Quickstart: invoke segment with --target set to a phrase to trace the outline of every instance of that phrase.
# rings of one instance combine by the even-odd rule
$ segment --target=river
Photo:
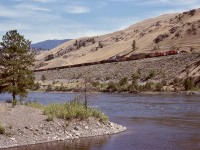
[[[200,150],[200,95],[195,95],[190,96],[182,95],[143,95],[121,94],[101,94],[92,95],[89,101],[89,105],[93,107],[97,107],[107,114],[111,121],[127,127],[127,131],[119,134],[109,136],[105,136],[60,142],[55,142],[46,144],[42,144],[8,149],[9,150]],[[36,100],[44,104],[55,102],[65,102],[71,100],[77,94],[67,93],[31,93],[27,96],[29,100]],[[0,95],[0,101],[11,98],[6,94],[4,95]]]

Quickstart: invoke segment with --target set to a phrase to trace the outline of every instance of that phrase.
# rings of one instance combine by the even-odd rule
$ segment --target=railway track
[[[157,57],[161,57],[170,55],[174,55],[179,54],[179,51],[175,50],[169,50],[171,51],[163,52],[147,53],[131,54],[133,55],[127,56],[115,56],[110,58],[106,60],[103,60],[95,62],[84,63],[80,64],[70,65],[55,67],[48,68],[42,69],[35,69],[34,72],[46,71],[51,70],[57,70],[61,69],[70,68],[86,66],[101,64],[117,62],[129,61],[143,59]]]

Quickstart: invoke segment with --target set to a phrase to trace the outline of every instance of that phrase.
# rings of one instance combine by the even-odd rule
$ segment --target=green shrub
[[[91,109],[93,117],[99,118],[101,120],[99,121],[106,122],[108,121],[108,117],[99,110],[97,109]]]
[[[132,84],[128,86],[128,91],[131,92],[137,92],[141,89],[139,89],[139,85],[137,84]]]
[[[125,85],[121,86],[118,87],[118,92],[124,92],[128,91],[128,87]]]
[[[40,84],[37,82],[36,82],[33,87],[32,90],[35,91],[39,89],[40,89]]]
[[[167,82],[164,78],[161,82],[162,85],[165,86],[167,85]]]
[[[140,92],[143,91],[144,91],[144,86],[143,85],[139,85],[139,87],[138,87]]]
[[[100,110],[91,108],[87,108],[81,103],[77,101],[73,101],[62,104],[51,104],[47,106],[44,106],[40,104],[35,101],[31,102],[27,102],[25,105],[29,107],[37,108],[43,110],[44,115],[47,115],[47,117],[46,121],[53,121],[54,117],[66,120],[74,119],[76,119],[74,118],[83,120],[88,118],[91,117],[99,118],[101,122],[106,122],[108,121],[108,117],[101,112]]]
[[[106,122],[108,120],[107,116],[106,116],[102,113],[99,110],[90,108],[86,109],[86,108],[82,103],[78,102],[67,102],[69,103],[61,104],[51,104],[45,107],[44,110],[44,114],[48,116],[47,120],[52,121],[53,117],[54,117],[66,120],[75,119],[75,118],[83,120],[84,119],[86,119],[90,117],[95,117],[100,119],[101,121]]]
[[[155,86],[155,91],[158,91],[159,92],[163,91],[163,85],[160,83],[156,83]]]
[[[186,91],[194,89],[195,85],[193,78],[189,77],[188,77],[184,80],[183,85]]]
[[[97,87],[101,85],[100,84],[98,81],[92,81],[91,83],[93,87]]]
[[[108,83],[107,90],[109,90],[110,92],[114,92],[118,91],[118,89],[117,84],[111,81]]]
[[[138,80],[140,77],[141,76],[137,73],[134,73],[131,78],[132,78],[132,84],[134,85],[138,85]]]
[[[146,78],[146,80],[148,80],[154,78],[156,75],[156,71],[155,70],[151,70],[149,74]]]
[[[50,83],[47,87],[46,91],[52,91],[52,85]]]
[[[54,118],[53,115],[48,115],[46,121],[51,122],[49,121],[53,121]]]
[[[126,78],[122,78],[119,82],[119,86],[123,86],[127,84],[128,83],[128,79],[125,77]]]
[[[62,85],[58,88],[58,91],[64,91],[62,92],[69,91],[68,87],[66,87]]]
[[[139,73],[135,73],[131,76],[132,80],[136,80],[140,78],[140,77]]]
[[[0,123],[0,134],[5,134],[5,130],[4,126]]]
[[[156,75],[156,71],[155,70],[151,70],[149,76],[150,79],[155,77]]]
[[[148,82],[143,86],[143,90],[146,91],[153,91],[153,83],[152,82]]]
[[[55,90],[60,91],[65,91],[66,88],[65,87],[62,83],[61,86],[55,88]]]

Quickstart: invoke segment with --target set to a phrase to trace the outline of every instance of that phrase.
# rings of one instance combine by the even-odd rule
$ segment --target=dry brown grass
[[[77,64],[97,61],[109,58],[116,55],[121,55],[126,54],[132,51],[132,41],[135,40],[137,49],[133,53],[146,52],[151,52],[155,47],[159,47],[158,51],[165,51],[174,48],[179,48],[180,50],[193,51],[200,51],[200,40],[192,40],[195,39],[200,39],[200,11],[198,8],[192,16],[190,12],[177,14],[163,15],[159,17],[145,20],[135,24],[124,30],[96,37],[91,37],[95,39],[95,43],[87,42],[88,37],[81,38],[67,42],[53,49],[48,52],[45,52],[37,56],[36,61],[36,65],[44,61],[44,57],[50,54],[54,54],[56,57],[60,52],[60,55],[54,59],[47,62],[46,66],[40,68],[56,67],[57,66]],[[83,46],[78,49],[74,44],[76,40],[79,41],[83,41],[86,43],[85,47]],[[169,37],[164,38],[156,44],[154,41],[157,37],[166,33]],[[100,41],[103,45],[103,48],[97,48]]]

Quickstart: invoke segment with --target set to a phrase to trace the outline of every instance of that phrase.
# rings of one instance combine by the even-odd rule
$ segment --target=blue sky
[[[91,36],[113,32],[118,30],[123,29],[135,23],[144,19],[153,17],[168,13],[180,12],[191,9],[200,7],[200,0],[0,0],[0,38],[9,30],[13,29],[17,29],[19,33],[25,35],[25,38],[30,39],[33,43],[44,40],[51,39],[59,39],[76,38],[86,36]]]

